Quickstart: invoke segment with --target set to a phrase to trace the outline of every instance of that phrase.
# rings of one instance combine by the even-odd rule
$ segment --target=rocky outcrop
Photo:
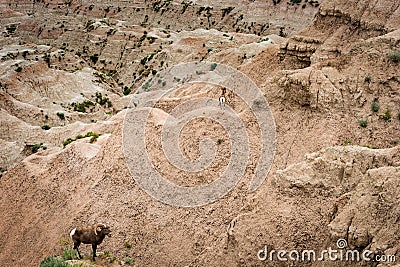
[[[398,29],[398,25],[400,25],[400,2],[385,0],[374,1],[353,1],[328,1],[323,3],[320,8],[312,25],[302,30],[288,40],[287,43],[282,44],[280,54],[281,59],[287,67],[294,68],[306,67],[318,62],[329,59],[331,60],[350,51],[353,41],[365,40],[369,38],[379,36]]]

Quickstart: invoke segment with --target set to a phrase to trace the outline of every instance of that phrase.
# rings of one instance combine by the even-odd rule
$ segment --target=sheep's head
[[[99,223],[94,225],[94,231],[95,235],[101,234],[100,233],[108,236],[111,237],[111,231],[109,227],[109,226],[106,225],[101,223]]]

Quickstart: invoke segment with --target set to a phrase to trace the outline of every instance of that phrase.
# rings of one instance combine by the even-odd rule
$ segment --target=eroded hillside
[[[400,5],[395,1],[254,1],[243,1],[238,5],[225,1],[43,1],[3,1],[1,5],[0,67],[1,156],[0,205],[0,266],[36,266],[46,255],[61,254],[63,248],[71,247],[68,237],[69,230],[78,225],[99,221],[108,222],[113,230],[112,238],[106,238],[98,251],[111,254],[99,257],[98,266],[117,266],[124,257],[132,257],[134,266],[288,266],[278,261],[261,261],[256,257],[259,249],[326,249],[334,246],[339,238],[347,239],[349,248],[360,251],[371,250],[374,254],[397,255],[399,248],[398,223],[400,212],[398,208],[400,172],[400,78],[399,74],[400,42]],[[156,82],[160,91],[168,89],[166,80],[160,73],[179,62],[216,61],[212,70],[223,64],[236,68],[250,77],[263,93],[274,116],[276,131],[276,151],[271,171],[262,186],[254,194],[247,191],[249,176],[255,172],[260,145],[259,123],[232,90],[228,91],[229,105],[239,112],[249,133],[251,158],[243,178],[231,192],[212,204],[193,208],[178,208],[158,202],[141,189],[131,175],[125,160],[123,138],[124,116],[131,111],[145,109],[157,93],[150,84]],[[176,184],[190,186],[211,183],[229,166],[229,137],[223,128],[206,119],[194,121],[182,131],[178,145],[188,158],[195,159],[203,152],[199,142],[207,135],[217,146],[215,161],[205,173],[183,173],[168,162],[157,139],[170,111],[178,104],[199,97],[218,98],[219,87],[212,85],[187,84],[165,95],[153,108],[154,113],[148,125],[149,137],[147,148],[155,168]],[[391,266],[384,263],[336,262],[336,266]],[[294,266],[325,266],[323,262],[294,262]],[[82,246],[83,255],[89,256],[91,248]],[[108,262],[110,257],[119,258],[113,263]]]

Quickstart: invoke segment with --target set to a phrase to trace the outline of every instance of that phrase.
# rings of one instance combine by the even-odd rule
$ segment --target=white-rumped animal
[[[97,223],[89,227],[79,228],[75,228],[70,232],[70,236],[72,241],[74,245],[73,249],[76,249],[79,258],[82,258],[80,253],[78,249],[81,243],[86,244],[91,244],[93,251],[93,261],[95,261],[96,253],[97,246],[101,244],[105,237],[107,236],[111,237],[111,232],[110,227],[106,225],[101,223]]]
[[[219,98],[219,106],[222,108],[226,107],[225,106],[226,99],[224,95],[221,95]]]

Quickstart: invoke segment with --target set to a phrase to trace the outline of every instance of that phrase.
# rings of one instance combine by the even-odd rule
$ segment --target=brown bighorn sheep
[[[75,228],[70,232],[70,236],[72,241],[74,245],[73,249],[77,251],[79,258],[82,258],[80,253],[78,249],[81,243],[86,244],[91,244],[93,251],[93,261],[95,261],[96,253],[97,246],[101,244],[106,235],[110,237],[111,230],[106,225],[101,223],[97,223],[90,227],[84,228]]]

